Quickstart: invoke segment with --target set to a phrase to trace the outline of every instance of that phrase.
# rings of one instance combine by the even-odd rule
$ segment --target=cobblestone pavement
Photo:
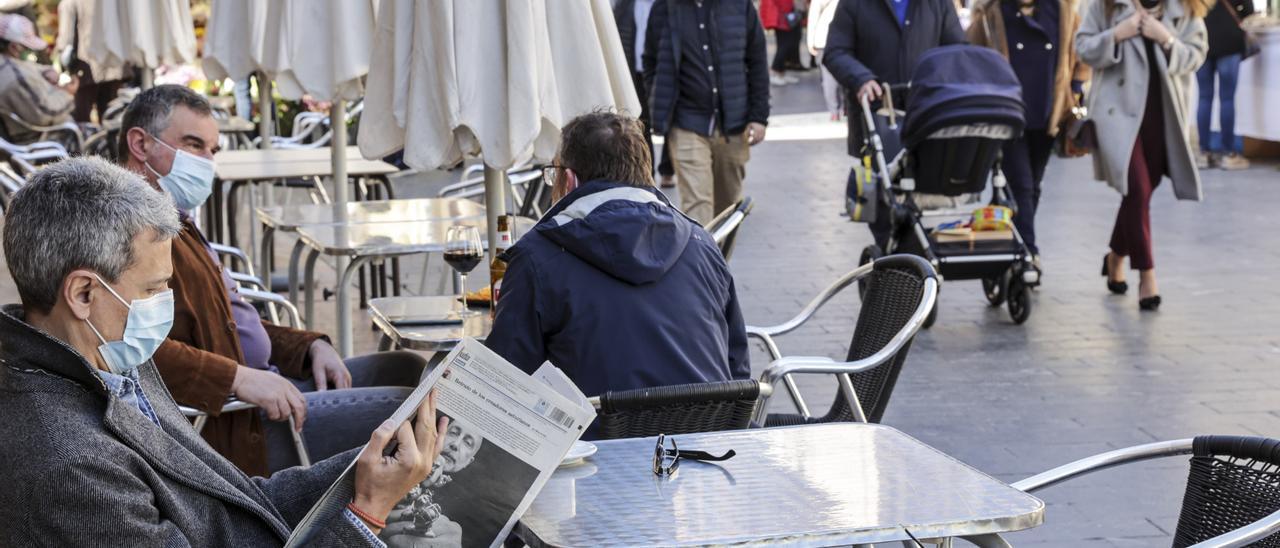
[[[1206,171],[1204,203],[1176,203],[1166,183],[1157,193],[1152,211],[1158,273],[1165,304],[1158,313],[1139,314],[1135,295],[1109,296],[1097,272],[1120,197],[1113,190],[1091,180],[1088,160],[1052,161],[1047,175],[1039,221],[1045,271],[1044,284],[1035,294],[1032,318],[1023,326],[1012,325],[1005,310],[987,307],[978,282],[943,283],[938,323],[918,336],[883,421],[1001,480],[1013,481],[1080,457],[1133,444],[1212,433],[1280,436],[1280,328],[1276,328],[1280,291],[1271,279],[1280,264],[1272,207],[1280,202],[1280,181],[1272,165],[1235,173]],[[732,264],[748,323],[769,324],[786,320],[831,280],[856,266],[858,251],[871,241],[866,229],[840,216],[840,198],[848,165],[841,125],[826,122],[820,102],[816,73],[809,72],[801,85],[775,90],[775,114],[768,142],[753,149],[745,190],[758,204],[743,228]],[[1008,537],[1018,546],[1168,546],[1186,479],[1186,459],[1176,458],[1105,471],[1039,493],[1048,506],[1044,526]],[[859,304],[852,290],[831,301],[807,326],[778,340],[785,354],[844,357]],[[408,178],[396,186],[401,196],[429,196],[454,173]],[[834,392],[831,381],[801,380],[802,391],[810,403],[828,403]],[[374,351],[373,331],[357,328],[357,352]],[[333,331],[332,304],[321,303],[318,330]],[[421,263],[407,260],[405,284],[416,291]],[[17,302],[6,273],[0,282],[3,302]],[[767,364],[767,356],[757,347],[752,364],[758,374]],[[319,268],[322,283],[333,284],[332,269]],[[779,409],[790,407],[782,396],[773,400]],[[276,249],[287,250],[290,243],[282,238]]]

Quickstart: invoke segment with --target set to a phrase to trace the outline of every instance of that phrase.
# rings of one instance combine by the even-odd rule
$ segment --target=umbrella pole
[[[141,68],[141,88],[144,90],[151,89],[154,85],[154,69],[145,67]]]
[[[271,88],[272,82],[270,78],[263,72],[257,73],[259,100],[260,121],[259,132],[261,141],[260,146],[261,149],[268,149],[272,148],[271,138],[274,134],[274,112]]]
[[[487,241],[489,245],[490,263],[494,257],[494,247],[498,241],[497,230],[497,220],[500,215],[505,214],[505,192],[507,185],[507,175],[505,170],[491,168],[486,164],[484,168],[484,179],[487,225]]]
[[[334,216],[340,235],[344,235],[348,220],[347,206],[349,186],[347,178],[347,170],[345,150],[347,146],[345,100],[335,100],[332,104],[330,115],[332,134],[331,145],[332,169],[332,177],[335,187]],[[340,354],[344,359],[352,355],[352,332],[347,283],[342,284],[349,260],[346,256],[339,256],[336,261],[336,270],[338,277],[338,284],[336,288],[337,332]]]

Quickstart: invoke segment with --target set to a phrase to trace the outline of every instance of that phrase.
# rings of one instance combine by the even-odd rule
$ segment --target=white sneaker
[[[800,79],[794,76],[789,75],[785,75],[783,78],[788,84],[792,84],[799,83]]]
[[[785,78],[781,76],[775,75],[770,75],[770,81],[771,85],[778,86],[782,86],[786,85],[790,82]]]

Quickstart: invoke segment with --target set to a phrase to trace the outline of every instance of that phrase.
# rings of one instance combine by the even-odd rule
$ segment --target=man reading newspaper
[[[0,546],[280,546],[326,487],[347,468],[353,487],[320,523],[311,524],[310,546],[377,546],[381,524],[407,492],[426,478],[444,440],[436,432],[448,428],[445,418],[436,423],[435,398],[419,397],[404,418],[416,413],[417,421],[386,421],[373,432],[366,452],[357,459],[355,449],[303,468],[290,468],[267,478],[250,478],[214,451],[195,433],[160,379],[151,358],[173,323],[170,244],[181,228],[171,199],[150,189],[137,175],[96,158],[67,159],[37,172],[6,208],[3,238],[5,258],[23,304],[6,306],[0,316],[0,407],[0,482]]]

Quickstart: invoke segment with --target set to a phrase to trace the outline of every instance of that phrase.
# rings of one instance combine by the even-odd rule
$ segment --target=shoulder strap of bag
[[[1227,0],[1219,0],[1219,3],[1223,5],[1226,10],[1231,16],[1235,22],[1237,26],[1244,30],[1242,22],[1238,15],[1234,6]]]

